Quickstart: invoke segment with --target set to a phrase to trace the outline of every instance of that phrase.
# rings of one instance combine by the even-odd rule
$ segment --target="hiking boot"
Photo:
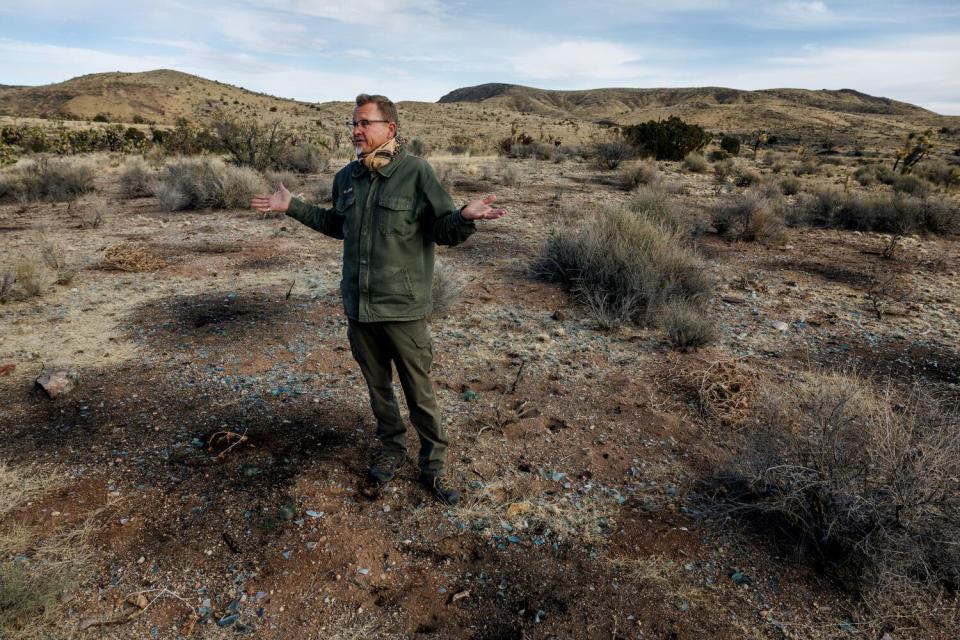
[[[419,478],[420,482],[428,489],[437,501],[450,506],[456,506],[460,500],[460,493],[448,485],[442,476],[422,472]]]
[[[375,458],[373,463],[368,472],[369,478],[374,482],[380,485],[388,483],[395,477],[397,470],[401,468],[405,461],[405,457],[399,454],[391,453],[382,450]]]

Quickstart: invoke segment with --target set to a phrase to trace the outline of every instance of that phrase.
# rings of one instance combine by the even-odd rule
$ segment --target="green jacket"
[[[308,204],[296,198],[291,200],[287,215],[328,236],[344,240],[341,291],[345,313],[349,318],[362,322],[409,320],[424,318],[432,309],[432,285],[434,261],[434,244],[453,246],[466,240],[475,230],[474,222],[464,220],[428,163],[423,159],[401,151],[388,165],[374,172],[367,171],[358,161],[353,161],[336,174],[332,191],[334,207],[326,208]]]

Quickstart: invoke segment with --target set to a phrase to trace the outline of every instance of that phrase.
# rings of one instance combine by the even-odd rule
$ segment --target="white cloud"
[[[819,88],[851,88],[867,93],[909,102],[930,108],[935,104],[954,104],[960,93],[960,34],[903,37],[860,47],[807,47],[797,55],[757,61],[753,64],[755,68],[738,73],[725,73],[725,82],[738,88],[755,89],[780,87]]]
[[[215,25],[229,40],[247,49],[264,53],[289,53],[302,50],[308,40],[306,25],[293,19],[282,20],[263,12],[218,8],[207,13]]]
[[[636,76],[641,71],[638,65],[640,58],[640,54],[625,46],[617,43],[597,41],[568,41],[540,47],[509,58],[515,73],[524,76],[537,79],[579,79],[587,77],[603,81],[613,80]]]
[[[4,60],[4,74],[1,81],[5,84],[36,85],[59,82],[81,75],[113,71],[136,72],[164,68],[174,68],[184,61],[180,57],[125,55],[77,47],[70,47],[0,38],[0,59]]]

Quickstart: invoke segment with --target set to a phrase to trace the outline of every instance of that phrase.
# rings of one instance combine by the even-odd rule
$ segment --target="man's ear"
[[[398,130],[397,124],[392,122],[391,121],[388,125],[390,132],[390,138],[392,138],[396,137]]]

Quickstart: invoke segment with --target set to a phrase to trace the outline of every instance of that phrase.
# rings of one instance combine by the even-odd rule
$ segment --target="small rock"
[[[240,617],[239,614],[230,614],[219,619],[216,624],[220,627],[228,627],[232,625],[238,621]]]
[[[790,328],[788,324],[782,321],[778,321],[773,323],[773,328],[779,331],[784,332],[788,332]]]
[[[730,576],[733,581],[738,585],[748,585],[752,584],[752,578],[745,574],[740,571],[734,571]]]
[[[288,521],[293,519],[295,515],[295,511],[291,505],[284,505],[280,507],[277,513],[278,518],[282,520]]]
[[[556,321],[562,321],[565,319],[565,315],[562,311],[562,310],[557,309],[552,315],[552,319]]]
[[[76,374],[68,369],[56,369],[43,372],[36,380],[36,384],[52,399],[69,392],[73,389]]]
[[[368,575],[370,570],[369,568],[359,568],[356,572],[362,575]]]
[[[479,398],[479,394],[472,390],[468,389],[462,393],[462,399],[466,402],[470,402],[475,401]]]
[[[317,518],[321,518],[324,516],[324,512],[320,512],[313,510],[308,510],[305,512],[307,516],[317,519]]]

